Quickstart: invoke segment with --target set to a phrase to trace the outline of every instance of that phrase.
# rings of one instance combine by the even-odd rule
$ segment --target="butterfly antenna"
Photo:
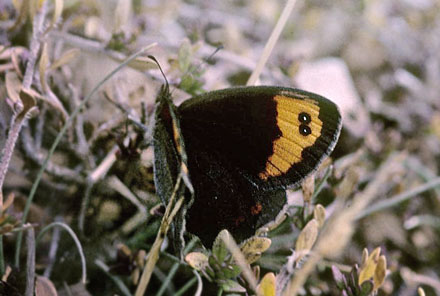
[[[165,86],[168,90],[169,88],[169,84],[165,74],[164,73],[163,69],[162,68],[157,60],[154,56],[150,55],[148,55],[148,59],[149,58],[155,62],[159,69],[161,73],[164,78],[165,82]]]

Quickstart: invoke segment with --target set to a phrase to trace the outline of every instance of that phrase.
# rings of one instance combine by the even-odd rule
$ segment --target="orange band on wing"
[[[319,118],[320,109],[316,101],[309,98],[302,99],[298,99],[281,95],[278,95],[273,98],[276,103],[277,117],[277,125],[281,132],[281,136],[273,141],[273,154],[267,159],[265,170],[259,173],[259,177],[264,180],[270,177],[276,177],[286,173],[293,165],[302,161],[302,151],[306,148],[312,146],[316,141],[320,137],[323,123]],[[310,117],[310,122],[300,122],[299,117],[303,112]],[[307,133],[301,133],[300,129],[306,127]]]

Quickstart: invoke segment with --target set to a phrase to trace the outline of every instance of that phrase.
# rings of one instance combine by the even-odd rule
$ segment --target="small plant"
[[[221,290],[227,293],[244,293],[252,287],[255,289],[255,282],[259,277],[259,268],[253,269],[252,275],[247,275],[247,282],[241,275],[244,266],[250,272],[249,265],[257,261],[261,256],[271,245],[271,239],[263,237],[252,237],[240,244],[239,249],[235,249],[230,233],[226,230],[222,230],[218,235],[212,246],[212,250],[206,253],[198,252],[193,252],[186,255],[185,260],[189,265],[200,272],[208,281],[217,283]],[[265,281],[264,288],[268,285]],[[249,276],[254,277],[249,280]]]
[[[332,266],[333,277],[338,287],[344,296],[362,296],[375,295],[384,282],[386,275],[386,259],[384,255],[380,255],[380,248],[376,248],[369,256],[367,249],[364,249],[362,256],[362,261],[360,267],[357,264],[353,266],[351,272],[347,274],[342,273],[338,267]]]

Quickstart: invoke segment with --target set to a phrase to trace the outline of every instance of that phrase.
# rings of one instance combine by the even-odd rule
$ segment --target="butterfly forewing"
[[[314,170],[325,157],[331,152],[339,135],[341,120],[339,112],[335,104],[324,98],[314,94],[294,89],[286,88],[261,86],[263,87],[250,87],[234,88],[211,92],[187,101],[179,107],[182,124],[182,132],[186,142],[191,141],[184,133],[191,133],[202,139],[204,145],[231,164],[241,175],[260,189],[265,190],[270,190],[295,186]]]

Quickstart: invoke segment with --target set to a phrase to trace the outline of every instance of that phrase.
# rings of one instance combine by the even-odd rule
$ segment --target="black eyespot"
[[[310,135],[312,131],[311,132],[311,128],[307,125],[305,124],[301,124],[299,127],[299,131],[301,135],[306,136]]]
[[[298,118],[299,122],[307,124],[311,122],[311,118],[309,114],[305,112],[301,112],[298,116]]]

